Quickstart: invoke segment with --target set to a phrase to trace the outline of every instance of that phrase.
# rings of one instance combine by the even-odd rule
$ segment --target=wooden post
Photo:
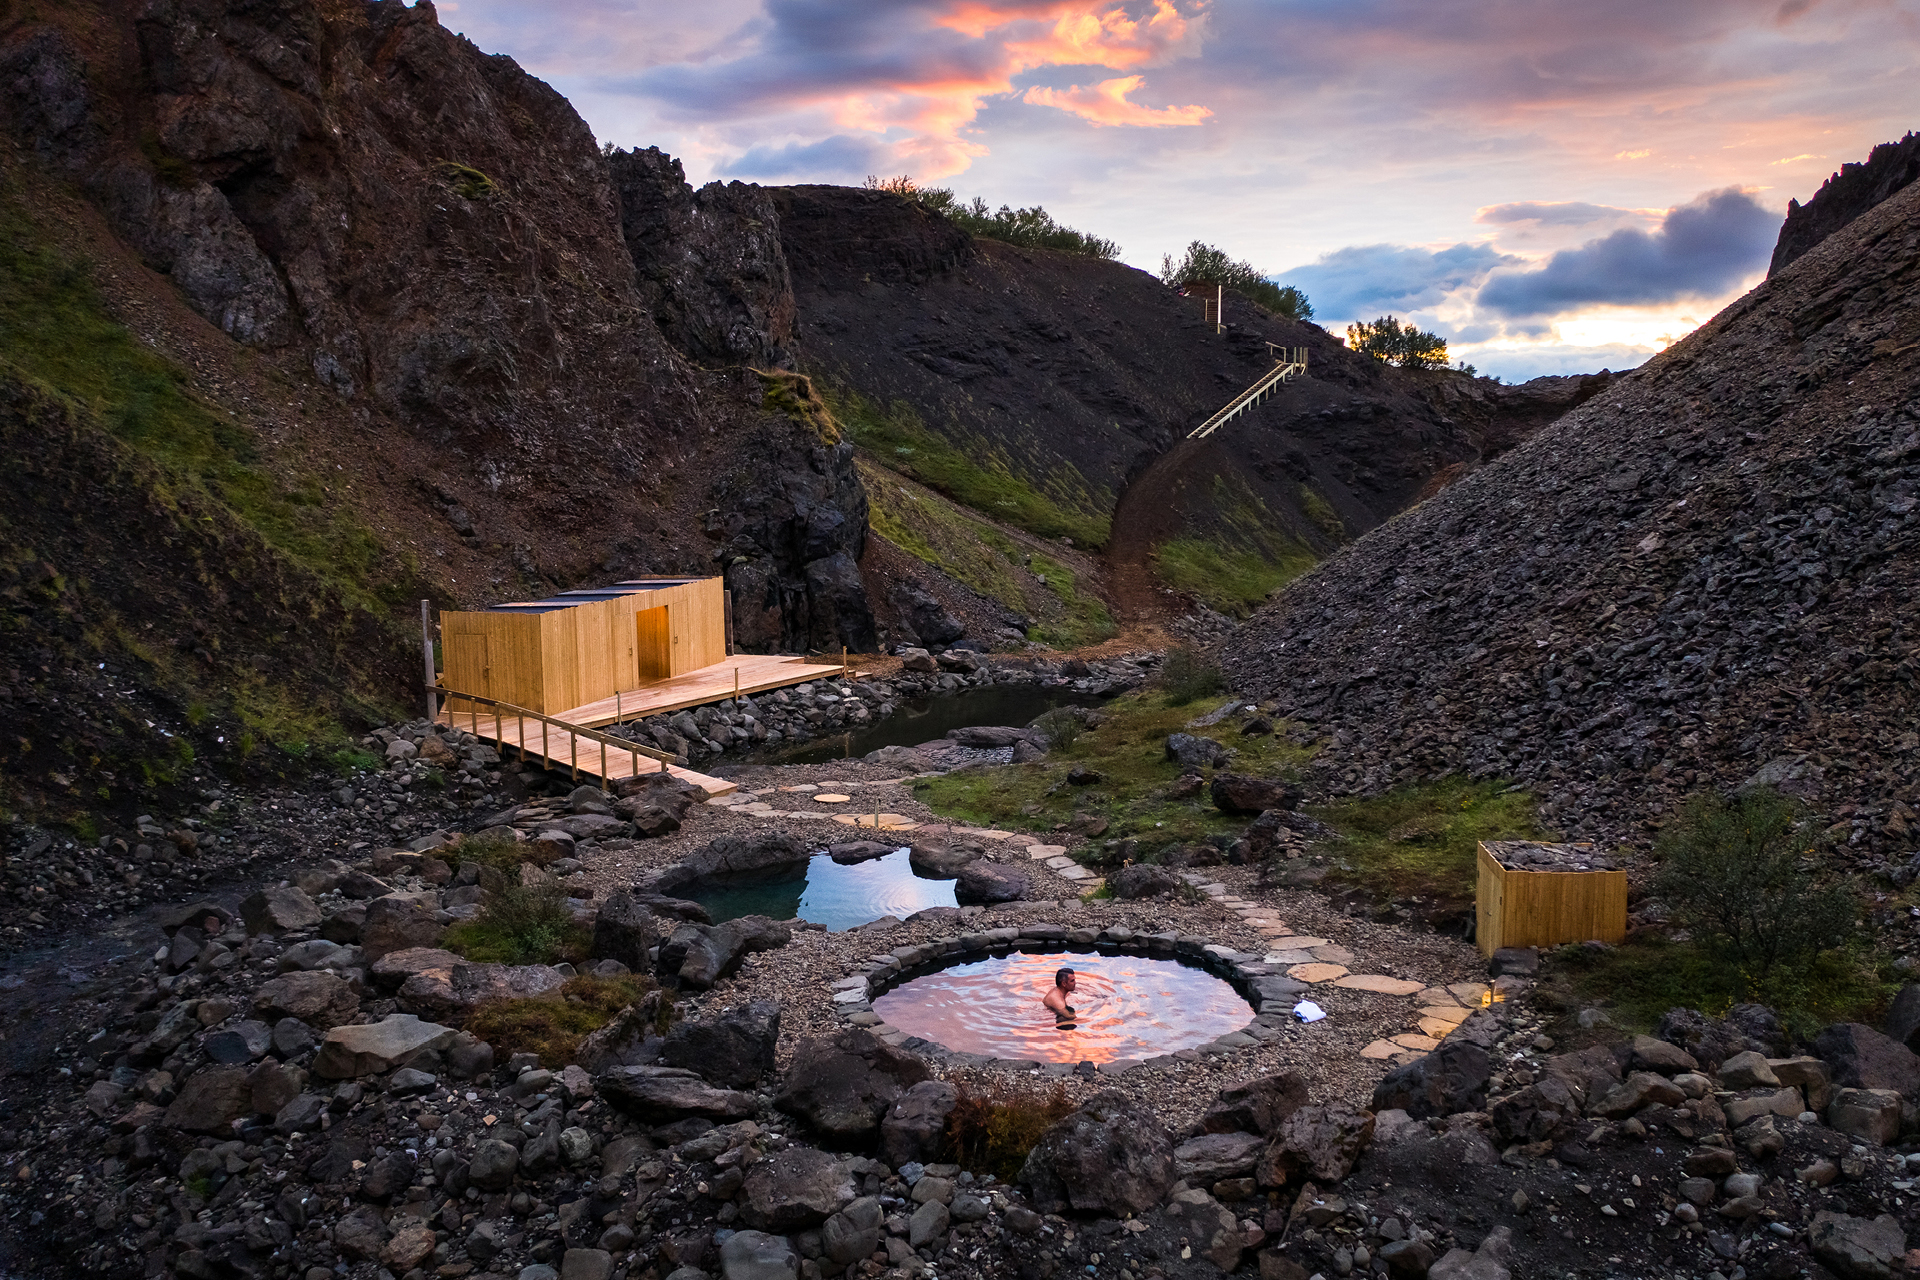
[[[426,712],[429,723],[436,719],[438,707],[435,689],[437,682],[437,672],[433,649],[431,623],[431,605],[429,600],[421,599],[420,608],[426,693]]]
[[[601,768],[600,773],[603,785],[604,786],[608,780],[607,771],[607,744],[603,738],[600,743],[601,753]]]
[[[734,626],[732,610],[733,606],[731,590],[723,591],[724,605],[725,646],[727,656],[734,656]]]
[[[848,666],[847,657],[847,648],[843,644],[842,669],[843,679],[846,678]]]
[[[737,703],[740,697],[740,682],[739,667],[736,665],[733,672],[734,676],[734,699]]]
[[[621,692],[616,689],[616,724],[622,722],[621,699]]]

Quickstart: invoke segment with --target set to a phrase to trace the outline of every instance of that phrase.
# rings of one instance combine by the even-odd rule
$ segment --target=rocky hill
[[[867,516],[850,449],[806,418],[766,407],[767,386],[740,367],[784,340],[779,314],[734,318],[688,282],[723,275],[771,243],[742,224],[691,220],[602,152],[566,100],[504,58],[486,55],[440,26],[431,5],[281,0],[146,11],[110,3],[16,7],[0,19],[0,213],[9,263],[0,319],[11,483],[92,498],[8,507],[0,675],[16,717],[5,760],[10,805],[51,811],[127,801],[120,786],[80,786],[79,769],[190,782],[178,747],[224,770],[263,744],[301,745],[392,714],[416,686],[415,600],[473,605],[640,573],[727,571],[741,640],[754,647],[871,649],[874,630],[857,569]],[[660,268],[661,237],[681,243],[679,277]]]
[[[1847,224],[1914,182],[1920,175],[1920,134],[1909,133],[1900,142],[1877,145],[1864,163],[1845,163],[1804,206],[1792,199],[1771,261],[1769,274],[1775,274]]]
[[[1448,771],[1514,778],[1546,796],[1545,813],[1577,835],[1636,840],[1685,792],[1766,776],[1819,801],[1832,813],[1845,847],[1865,863],[1913,856],[1920,744],[1914,718],[1920,647],[1912,606],[1920,577],[1920,188],[1910,186],[1833,233],[1686,339],[1501,458],[1354,544],[1251,619],[1222,649],[1236,682],[1325,732],[1324,779],[1337,791],[1370,791]]]
[[[1229,294],[1224,334],[1204,321],[1197,301],[1179,296],[1145,272],[1113,262],[971,238],[894,193],[795,186],[772,192],[796,300],[795,347],[801,366],[866,402],[846,417],[878,462],[964,499],[969,488],[941,480],[938,464],[915,454],[955,450],[1015,491],[987,512],[1038,534],[1086,545],[1149,548],[1185,537],[1273,561],[1316,558],[1401,511],[1427,489],[1466,473],[1593,393],[1606,379],[1543,379],[1522,389],[1454,374],[1395,371],[1353,352],[1319,327],[1286,320]],[[1309,349],[1308,375],[1203,444],[1174,456],[1175,443],[1273,365],[1268,344]],[[1127,488],[1159,461],[1174,461],[1139,514],[1146,527],[1115,527]]]

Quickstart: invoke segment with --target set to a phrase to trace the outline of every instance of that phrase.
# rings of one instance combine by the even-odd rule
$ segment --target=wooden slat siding
[[[542,669],[539,659],[541,644],[540,615],[527,614],[444,611],[440,614],[445,672],[444,681],[449,687],[482,694],[507,702],[538,709],[542,700]],[[484,649],[460,644],[454,637],[478,637],[484,640]],[[484,653],[485,670],[468,669],[470,661]]]
[[[710,666],[660,682],[620,692],[618,700],[611,695],[593,702],[551,713],[567,722],[593,728],[616,722],[616,713],[629,721],[724,700],[734,696],[736,667],[739,672],[739,691],[743,694],[756,694],[825,678],[840,678],[841,666],[810,663],[803,658],[773,655],[735,655]]]
[[[713,578],[671,589],[680,599],[673,619],[680,643],[677,647],[675,675],[686,674],[724,661],[728,657],[724,579]]]
[[[1503,868],[1482,842],[1478,850],[1478,879],[1476,909],[1476,939],[1483,956],[1503,947],[1543,947],[1594,940],[1617,944],[1626,935],[1628,882],[1625,871],[1553,872]]]

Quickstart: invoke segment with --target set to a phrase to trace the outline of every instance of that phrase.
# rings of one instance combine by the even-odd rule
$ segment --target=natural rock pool
[[[903,700],[890,715],[863,728],[824,736],[800,745],[766,751],[753,758],[760,764],[811,764],[858,758],[885,746],[911,746],[941,738],[951,729],[979,726],[1022,726],[1047,711],[1060,706],[1098,706],[1104,699],[1060,686],[1021,683],[988,685],[952,695]]]
[[[902,918],[929,907],[956,907],[955,880],[920,877],[909,864],[909,850],[902,848],[888,855],[849,865],[838,863],[825,852],[812,854],[798,874],[783,873],[777,877],[712,877],[675,891],[705,907],[715,923],[748,915],[762,915],[778,921],[797,917],[838,932],[890,915]]]
[[[872,1000],[874,1013],[899,1030],[959,1052],[1010,1059],[1076,1063],[1150,1057],[1207,1043],[1246,1025],[1255,1012],[1230,983],[1208,972],[1173,960],[1085,952],[1013,953],[951,967],[904,983]],[[1078,985],[1069,1000],[1075,1016],[1061,1020],[1041,1004],[1061,966],[1076,970]]]

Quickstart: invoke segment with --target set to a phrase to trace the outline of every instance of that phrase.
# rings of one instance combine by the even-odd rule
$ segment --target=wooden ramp
[[[504,754],[510,747],[526,761],[538,761],[550,769],[570,772],[575,780],[590,779],[606,785],[643,774],[663,772],[702,788],[710,798],[735,792],[738,784],[675,765],[664,752],[603,734],[593,729],[493,700],[442,688],[445,702],[435,717],[438,723],[463,730],[492,743]]]
[[[711,665],[555,714],[556,718],[575,725],[594,727],[632,720],[725,700],[738,694],[755,694],[828,677],[839,677],[847,670],[839,663],[824,664],[793,656],[740,654]]]

